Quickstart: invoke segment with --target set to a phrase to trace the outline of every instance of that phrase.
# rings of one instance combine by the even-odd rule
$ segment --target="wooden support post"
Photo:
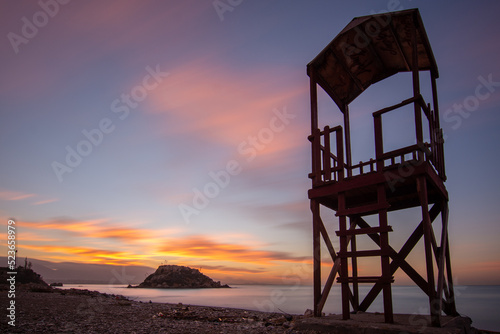
[[[437,259],[438,269],[437,292],[437,296],[439,299],[439,314],[443,309],[443,291],[445,284],[445,265],[446,259],[445,255],[448,247],[447,240],[448,242],[448,235],[447,231],[448,225],[448,209],[446,203],[442,207],[441,215],[442,225],[441,238],[439,250]]]
[[[386,323],[393,323],[393,314],[392,299],[391,284],[392,276],[390,268],[390,261],[389,257],[390,251],[388,231],[386,230],[380,233],[380,247],[383,255],[381,257],[381,264],[383,287],[384,316]],[[380,206],[384,205],[386,201],[385,187],[382,183],[377,186],[377,192],[378,202]],[[387,209],[385,208],[379,211],[379,225],[381,229],[385,229],[388,227],[387,214]]]
[[[314,78],[314,71],[310,75],[310,86],[311,120],[312,149],[312,163],[313,181],[312,179],[313,187],[321,183],[321,165],[320,158],[321,160],[320,139],[320,132],[318,126],[318,114],[317,91],[317,84]]]
[[[351,259],[352,269],[353,282],[352,283],[352,291],[353,297],[352,304],[354,312],[357,312],[359,308],[359,286],[357,278],[358,276],[358,272],[357,257],[354,255]],[[356,254],[357,249],[356,242],[356,236],[354,233],[351,237],[350,243],[351,253]],[[354,219],[350,218],[351,225],[353,225]]]
[[[449,315],[455,316],[459,315],[456,310],[456,306],[455,302],[453,281],[450,257],[450,247],[449,242],[448,233],[446,233],[446,242],[445,240],[447,246],[444,252],[444,258],[448,287],[448,293],[446,301],[446,305],[444,305],[445,312]],[[447,201],[443,199],[443,207],[442,211],[445,216],[442,221],[447,223],[445,224],[448,225],[449,210]]]
[[[433,100],[433,104],[435,116],[435,127],[436,145],[438,149],[436,153],[438,161],[438,165],[437,167],[439,175],[443,180],[446,180],[445,168],[444,155],[444,141],[441,127],[440,126],[439,108],[438,103],[438,99],[436,79],[436,75],[431,72],[431,80]]]
[[[431,72],[431,83],[432,93],[433,105],[433,109],[436,115],[436,127],[439,128],[440,128],[439,111],[438,99],[436,78],[435,74]]]
[[[447,300],[447,306],[446,304],[447,314],[449,315],[458,316],[459,314],[456,310],[456,306],[454,294],[454,289],[450,257],[450,247],[448,247],[446,251],[446,266],[447,274],[448,288],[449,296]],[[449,244],[449,241],[446,242]]]
[[[341,285],[342,297],[342,317],[345,321],[350,318],[350,289],[348,281],[349,271],[348,264],[348,260],[345,256],[341,258],[340,277],[342,281]],[[340,252],[348,252],[348,247],[347,236],[344,234],[340,236]],[[345,214],[344,215],[339,216],[339,230],[341,233],[347,231],[347,223]],[[342,192],[338,194],[338,207],[339,211],[344,210],[346,206],[345,199],[345,194]]]
[[[311,200],[311,209],[313,217],[313,284],[314,306],[314,316],[321,316],[321,310],[318,310],[318,306],[321,298],[321,259],[320,240],[321,236],[320,229],[320,205],[316,200]]]
[[[424,241],[427,275],[427,292],[429,300],[431,315],[431,322],[434,327],[440,327],[440,317],[441,315],[438,308],[439,302],[436,295],[433,264],[432,235],[432,230],[431,221],[428,208],[428,200],[427,185],[425,176],[420,176],[417,180],[417,190],[419,197],[421,206],[423,226]]]
[[[322,184],[321,163],[321,152],[320,133],[320,129],[315,129],[312,135],[313,138],[312,143],[312,162],[313,180],[312,178],[313,187]]]
[[[323,160],[324,178],[325,182],[331,180],[331,155],[330,134],[330,127],[325,125],[324,130],[324,143]]]
[[[318,129],[318,113],[317,92],[317,84],[315,80],[315,76],[314,71],[311,71],[310,78],[310,92],[311,114],[311,134],[313,134],[315,129]]]
[[[413,29],[412,34],[412,68],[413,90],[413,98],[420,96],[420,86],[419,71],[418,60],[417,37],[417,31]],[[416,128],[416,143],[419,147],[423,147],[423,137],[422,122],[421,107],[419,101],[415,101],[414,104],[415,130]],[[418,161],[423,161],[424,157],[424,152],[420,151],[416,154],[418,154]]]
[[[382,122],[381,115],[374,115],[374,127],[375,141],[376,163],[377,172],[382,172],[384,167],[383,152],[384,154],[383,147]]]
[[[337,173],[337,181],[342,181],[344,178],[344,155],[342,133],[342,128],[341,128],[336,131],[337,154],[338,164],[339,165],[340,169]]]
[[[346,104],[342,111],[343,111],[344,121],[345,143],[346,147],[345,151],[346,157],[347,173],[347,177],[351,177],[352,175],[352,169],[351,171],[352,161],[351,155],[350,128],[349,108]]]

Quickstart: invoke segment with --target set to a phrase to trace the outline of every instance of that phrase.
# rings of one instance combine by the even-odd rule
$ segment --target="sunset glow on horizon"
[[[71,1],[45,0],[36,1],[5,1],[0,4],[0,29],[2,33],[0,93],[0,148],[2,171],[0,178],[0,220],[5,227],[9,218],[16,220],[18,256],[49,261],[156,267],[162,263],[185,265],[195,268],[224,283],[260,283],[289,284],[294,276],[304,285],[312,284],[312,220],[307,193],[311,185],[308,175],[311,170],[309,79],[305,67],[354,17],[418,6],[439,68],[438,92],[442,126],[446,140],[444,148],[450,200],[449,230],[453,271],[457,284],[500,284],[500,215],[496,210],[500,189],[498,146],[500,139],[500,68],[498,64],[499,3],[459,1],[451,5],[429,1],[361,1],[354,5],[339,1],[233,1],[232,10],[221,11],[210,1]],[[402,83],[407,77],[395,76],[386,89],[368,88],[353,105],[352,116],[353,157],[370,158],[374,149],[371,113],[386,99],[406,100]],[[391,243],[400,246],[421,220],[414,211],[408,211],[408,219],[395,222]],[[341,115],[326,94],[320,93],[320,120],[332,126],[340,125]],[[408,260],[424,273],[424,251],[420,242]],[[338,228],[338,219],[334,215],[324,223],[332,236]],[[361,264],[360,271],[379,270],[379,262]],[[324,280],[329,275],[329,255],[325,247],[322,255],[325,261]],[[401,270],[396,275],[396,284],[412,283]],[[7,240],[4,236],[0,243],[6,257]],[[393,134],[404,136],[403,124]],[[331,241],[338,252],[338,240]]]

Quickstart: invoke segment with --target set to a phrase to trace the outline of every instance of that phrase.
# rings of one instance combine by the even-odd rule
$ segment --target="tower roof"
[[[382,80],[397,73],[411,71],[412,59],[412,33],[416,31],[418,62],[418,70],[430,70],[435,77],[439,75],[435,59],[422,22],[418,9],[411,9],[402,11],[371,15],[354,18],[307,66],[307,75],[314,75],[314,80],[326,91],[343,112],[345,106],[350,103],[372,84]]]

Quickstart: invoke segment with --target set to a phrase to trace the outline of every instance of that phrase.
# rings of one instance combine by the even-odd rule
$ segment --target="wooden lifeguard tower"
[[[446,179],[443,146],[443,134],[440,126],[436,82],[438,70],[418,9],[400,11],[354,18],[307,66],[307,73],[310,78],[311,116],[312,171],[309,175],[313,186],[308,192],[313,217],[314,285],[314,315],[320,316],[335,279],[341,284],[343,319],[350,319],[350,312],[366,311],[379,293],[383,293],[384,318],[387,323],[393,322],[393,310],[391,285],[394,281],[394,273],[400,268],[428,296],[433,326],[440,326],[442,312],[456,316],[448,235],[448,194],[444,183]],[[370,86],[400,72],[411,72],[413,96],[407,96],[402,102],[373,112],[375,157],[366,162],[352,163],[349,109],[349,104]],[[382,123],[387,113],[397,113],[400,108],[409,108],[414,116],[415,134],[414,144],[386,152],[384,148]],[[415,223],[415,230],[397,252],[391,245],[389,235],[398,224],[407,224],[411,222],[388,222],[388,212],[421,207],[421,221]],[[343,120],[343,125],[318,127],[318,85],[331,97],[340,110]],[[423,236],[426,278],[414,269],[406,259]],[[321,215],[331,215],[331,209],[338,218],[339,226],[335,234],[339,237],[340,251],[336,252]],[[372,276],[359,276],[358,258],[369,257],[374,261],[380,261],[380,274]],[[325,283],[321,281],[321,239],[323,239],[334,264]],[[431,103],[427,103],[421,94],[419,74],[423,71],[430,73]],[[373,249],[358,251],[356,239],[367,235],[373,242]],[[371,289],[360,302],[359,284],[372,283]],[[438,241],[432,224],[440,216],[441,223]],[[379,224],[369,224],[364,217],[374,214]],[[424,131],[428,139],[424,142]],[[423,128],[428,125],[428,133]]]

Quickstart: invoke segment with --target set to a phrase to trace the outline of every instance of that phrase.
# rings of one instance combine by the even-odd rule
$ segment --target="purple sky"
[[[2,161],[0,180],[0,216],[5,225],[10,217],[17,219],[19,255],[53,261],[156,265],[164,262],[204,267],[217,278],[236,281],[280,282],[284,272],[301,270],[304,284],[309,284],[312,251],[311,218],[306,190],[310,187],[309,98],[306,66],[354,17],[396,9],[419,8],[440,72],[438,84],[442,126],[446,134],[445,152],[450,200],[450,238],[456,284],[500,284],[500,221],[496,208],[500,185],[497,171],[500,116],[497,110],[500,100],[499,34],[498,1],[455,1],[452,5],[427,1],[358,1],[353,4],[341,1],[92,1],[33,0],[0,2],[0,30],[2,37],[0,52],[0,154]],[[371,112],[382,106],[408,98],[404,88],[409,76],[402,74],[370,88],[352,104],[353,161],[370,159],[374,152]],[[404,223],[390,222],[399,231],[392,237],[396,245],[403,242],[420,219],[411,211]],[[322,121],[333,126],[339,124],[339,112],[323,94],[320,101]],[[424,260],[422,251],[416,251],[409,260],[420,268]],[[402,283],[407,282],[403,275],[395,277]],[[329,230],[337,230],[334,218]]]

